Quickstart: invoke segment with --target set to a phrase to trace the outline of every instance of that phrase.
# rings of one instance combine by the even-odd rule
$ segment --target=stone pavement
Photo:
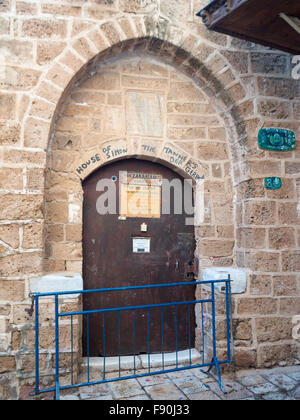
[[[64,393],[61,397],[62,400],[300,400],[300,366],[280,368],[268,370],[261,370],[239,371],[236,375],[235,381],[231,379],[231,375],[227,374],[223,376],[223,383],[228,393],[225,395],[221,392],[217,383],[210,377],[203,373],[198,369],[177,372],[115,382],[81,388],[71,392]]]

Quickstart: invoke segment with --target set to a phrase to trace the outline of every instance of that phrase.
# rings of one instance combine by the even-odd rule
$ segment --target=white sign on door
[[[150,238],[133,238],[133,252],[136,253],[150,253]]]

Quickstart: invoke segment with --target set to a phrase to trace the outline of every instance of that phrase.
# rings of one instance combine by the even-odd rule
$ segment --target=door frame
[[[90,177],[93,173],[98,171],[105,166],[112,165],[118,162],[131,159],[135,159],[138,161],[149,161],[157,164],[167,168],[174,172],[174,174],[178,174],[182,179],[188,179],[192,181],[193,192],[194,198],[194,203],[196,203],[195,193],[197,190],[197,181],[199,186],[200,183],[200,189],[198,186],[198,191],[204,193],[204,186],[203,177],[199,180],[196,180],[190,176],[187,172],[181,169],[180,167],[162,159],[152,158],[154,157],[143,156],[129,155],[124,158],[114,159],[108,162],[99,165],[84,178],[81,183],[82,189],[82,197],[83,195],[83,184],[86,179]],[[194,250],[194,259],[199,265],[199,258],[196,253],[196,236],[195,227],[198,226],[194,224],[193,229],[195,245]],[[83,344],[84,337],[83,332],[83,327],[82,325],[81,344],[82,346]],[[84,263],[84,259],[82,256],[82,270]],[[83,226],[83,213],[82,211],[82,228]],[[85,289],[84,285],[85,283],[83,278],[83,288]],[[196,316],[195,307],[194,309],[194,314],[196,318]],[[198,275],[198,265],[196,271]],[[197,281],[197,276],[195,276],[195,281]],[[195,324],[195,331],[196,329],[196,322]],[[83,239],[82,242],[83,245]]]
[[[161,170],[161,172],[163,175],[163,179],[168,179],[171,183],[172,179],[173,181],[172,174],[174,175],[174,179],[177,179],[176,175],[178,175],[178,179],[180,179],[181,184],[181,188],[185,187],[184,181],[184,177],[172,168],[166,166],[157,161],[153,162],[150,159],[146,160],[142,158],[136,159],[133,158],[129,159],[129,158],[125,160],[124,159],[113,162],[111,162],[104,166],[111,166],[112,168],[112,172],[117,172],[124,171],[126,167],[126,160],[131,163],[130,166],[129,171],[142,172],[147,172],[147,173],[152,170],[152,171],[156,172]],[[192,252],[190,257],[186,257],[187,259],[183,261],[184,260],[181,261],[182,273],[182,279],[177,279],[175,281],[175,277],[177,278],[178,276],[178,272],[176,275],[176,271],[175,269],[174,276],[174,281],[171,281],[171,283],[175,283],[189,281],[193,281],[188,279],[188,277],[185,277],[185,271],[195,271],[193,270],[187,270],[188,266],[187,263],[189,258],[195,259],[196,245],[195,231],[194,226],[188,225],[186,224],[185,219],[189,217],[188,216],[185,212],[185,202],[186,198],[183,188],[182,191],[182,207],[183,213],[179,216],[179,214],[176,218],[176,213],[172,213],[168,216],[168,213],[164,214],[161,214],[162,217],[170,217],[175,216],[175,220],[173,221],[178,224],[178,218],[179,217],[182,217],[181,221],[173,233],[174,234],[181,232],[189,232],[189,235],[193,234],[193,242],[191,250]],[[99,173],[99,179],[101,179],[101,171],[104,167],[103,165],[96,170],[91,173],[82,184],[87,180],[91,178],[96,172]],[[83,254],[83,273],[86,274],[86,271],[84,267],[85,262],[84,259],[86,256],[87,249],[89,248],[88,241],[85,245],[86,249],[85,247],[85,251]],[[84,290],[89,290],[95,288],[85,284],[87,280],[83,279],[83,282]],[[83,229],[84,229],[86,221],[91,219],[91,214],[86,220],[86,217],[88,217],[83,215]],[[192,322],[196,329],[195,316],[195,307],[193,310],[193,315],[192,319],[195,319]],[[93,199],[97,200],[98,195],[96,193],[94,198],[92,193],[91,197],[89,192],[88,196],[90,196],[89,200]],[[88,192],[86,191],[91,191],[88,186],[87,184],[83,189],[86,194]],[[111,285],[106,284],[106,286],[96,287],[102,289],[106,287],[114,287]],[[116,198],[119,205],[120,207],[120,203],[119,201],[120,197],[117,192]],[[126,287],[131,285],[126,283],[125,285],[118,285],[118,287]],[[117,210],[116,217],[120,212],[120,208],[116,207],[116,212]],[[185,289],[181,291],[185,294],[186,292],[189,294],[188,289],[183,288]],[[91,179],[92,183],[96,185],[95,182],[97,182],[97,178],[95,179]],[[146,217],[141,217],[141,221],[147,221]],[[82,340],[84,344],[85,342],[85,334],[83,334]],[[119,162],[125,163],[125,165],[118,166]],[[195,331],[193,331],[193,342],[195,339]],[[192,298],[185,298],[185,300],[192,300]],[[161,283],[165,283],[168,281],[162,281],[158,282]],[[147,165],[147,162],[151,163],[151,166]],[[164,220],[160,220],[160,223],[164,223]],[[174,292],[176,292],[176,289],[182,289],[178,288],[175,288]],[[110,180],[111,175],[112,174],[108,175]],[[175,197],[172,192],[172,197],[174,198]],[[194,196],[194,188],[192,192]],[[179,300],[179,296],[175,299]],[[161,206],[163,201],[164,200],[161,200]],[[196,292],[196,288],[193,292],[194,293]],[[92,284],[95,283],[93,279]],[[83,240],[85,236],[86,235],[83,235]],[[138,165],[140,161],[141,165]],[[85,238],[87,240],[89,236]],[[98,308],[100,309],[101,304]],[[88,231],[90,230],[87,227]],[[119,187],[120,189],[120,185],[119,183]],[[115,222],[117,223],[117,219]],[[153,235],[155,231],[156,230],[154,230]],[[84,345],[83,343],[83,347],[85,347]],[[175,222],[176,219],[177,221],[177,222]],[[134,220],[133,223],[135,224]],[[152,166],[153,163],[153,168]],[[85,201],[85,196],[84,199]],[[100,225],[101,227],[101,222]],[[184,226],[185,223],[185,228]],[[193,279],[194,281],[194,276]],[[151,284],[153,283],[148,283]],[[90,296],[89,294],[88,297]],[[88,306],[90,305],[89,303]]]

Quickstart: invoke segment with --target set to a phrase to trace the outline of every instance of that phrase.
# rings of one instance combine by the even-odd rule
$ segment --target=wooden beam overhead
[[[201,17],[208,28],[215,31],[284,51],[294,54],[300,54],[300,1],[294,0],[213,0],[196,15]]]

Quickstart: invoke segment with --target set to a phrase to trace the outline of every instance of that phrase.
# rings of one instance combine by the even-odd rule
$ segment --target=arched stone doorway
[[[161,162],[195,180],[205,177],[205,213],[203,226],[198,228],[196,237],[202,238],[197,251],[202,258],[202,266],[213,265],[234,265],[233,193],[230,156],[228,148],[226,128],[209,99],[193,81],[172,67],[146,56],[138,56],[113,61],[97,67],[93,75],[86,75],[81,84],[76,86],[65,101],[64,106],[57,121],[49,155],[46,186],[47,196],[46,210],[47,214],[49,245],[45,268],[49,271],[70,271],[81,272],[82,189],[81,181],[101,165],[131,156]]]
[[[196,244],[196,255],[200,263],[200,269],[215,266],[235,266],[235,226],[233,202],[232,164],[229,149],[227,128],[212,102],[193,80],[171,66],[146,54],[136,54],[129,57],[119,57],[97,65],[76,84],[66,97],[57,120],[50,145],[46,183],[46,230],[47,234],[45,268],[49,272],[66,271],[82,273],[82,210],[83,196],[82,181],[100,167],[116,161],[131,158],[144,159],[161,163],[195,182],[203,178],[203,224],[193,227]]]

